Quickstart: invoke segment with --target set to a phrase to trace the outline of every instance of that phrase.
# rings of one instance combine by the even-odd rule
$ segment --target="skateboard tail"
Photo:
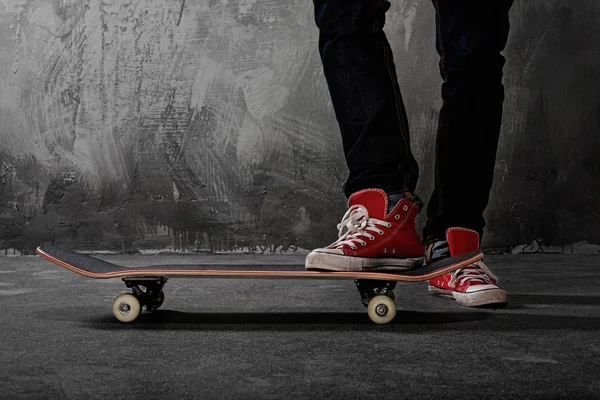
[[[107,279],[112,277],[106,276],[98,276],[102,274],[97,274],[77,267],[72,265],[52,256],[52,255],[48,254],[41,249],[41,247],[36,248],[36,253],[45,259],[64,268],[83,276],[91,278]]]

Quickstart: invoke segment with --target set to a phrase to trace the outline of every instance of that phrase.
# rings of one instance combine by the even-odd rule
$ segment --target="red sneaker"
[[[409,193],[405,193],[390,210],[389,198],[383,190],[377,189],[367,189],[352,194],[348,203],[349,208],[338,227],[339,233],[339,239],[327,247],[313,250],[306,258],[306,269],[312,269],[338,271],[391,270],[403,270],[413,268],[422,264],[423,246],[415,228],[415,218],[420,210],[420,203]]]
[[[507,303],[507,293],[497,285],[498,279],[481,260],[466,267],[448,274],[429,280],[429,293],[435,295],[454,298],[458,304],[472,307],[493,304]],[[454,256],[479,250],[479,236],[477,232],[466,228],[451,228],[446,231],[447,245],[441,241],[427,244],[426,260],[430,260],[437,249],[449,249],[449,255]]]

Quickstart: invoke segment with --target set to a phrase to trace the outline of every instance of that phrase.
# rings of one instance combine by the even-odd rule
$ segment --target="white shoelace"
[[[481,261],[478,261],[464,268],[458,270],[452,273],[449,283],[450,286],[454,287],[456,282],[462,285],[465,281],[469,280],[473,280],[480,281],[484,283],[488,283],[486,278],[491,278],[494,282],[498,282],[497,278],[485,264]]]
[[[375,236],[371,232],[383,235],[384,231],[378,228],[377,225],[385,226],[389,228],[393,224],[374,218],[369,218],[368,211],[363,205],[355,205],[350,207],[342,219],[341,223],[337,225],[339,239],[331,245],[331,247],[338,248],[348,244],[353,250],[357,250],[357,244],[364,246],[368,243],[360,237],[364,237],[370,240],[375,240]]]

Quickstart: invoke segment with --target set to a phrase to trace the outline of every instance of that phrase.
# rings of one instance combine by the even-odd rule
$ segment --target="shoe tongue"
[[[384,219],[387,213],[388,201],[387,195],[383,190],[377,189],[367,189],[355,193],[350,196],[348,203],[349,207],[356,205],[362,205],[367,209],[370,217],[378,219]]]
[[[457,256],[459,255],[478,251],[480,246],[479,239],[479,235],[476,231],[464,228],[455,227],[453,228],[449,228],[446,232],[446,236],[450,251],[450,256]]]

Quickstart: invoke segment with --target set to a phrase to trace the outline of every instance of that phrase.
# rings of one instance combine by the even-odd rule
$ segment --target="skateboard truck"
[[[391,299],[395,299],[395,296],[393,290],[396,286],[397,282],[391,281],[383,281],[360,279],[355,279],[354,282],[360,294],[361,298],[361,303],[366,307],[367,307],[371,299],[378,295],[382,295],[390,297]]]
[[[163,290],[162,290],[168,279],[165,277],[137,277],[133,278],[122,278],[127,287],[132,289],[132,293],[125,293],[118,296],[113,303],[113,313],[117,319],[123,322],[129,322],[134,320],[140,315],[143,306],[149,311],[155,311],[163,304],[165,297]]]

